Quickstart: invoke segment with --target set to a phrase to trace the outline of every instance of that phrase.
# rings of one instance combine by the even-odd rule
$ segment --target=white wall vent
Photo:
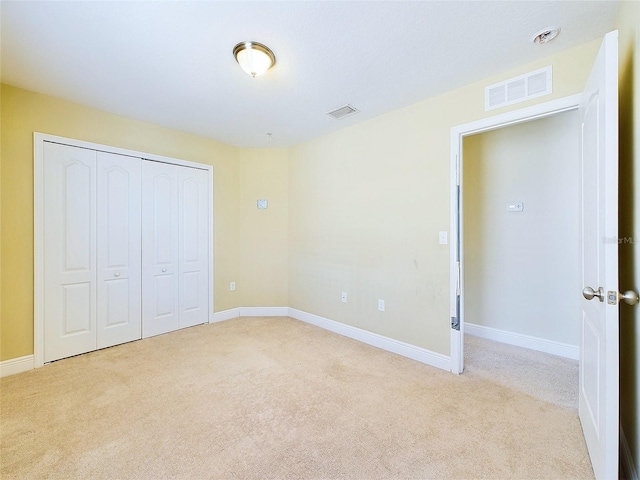
[[[491,110],[545,95],[552,93],[552,65],[496,84],[485,87],[485,111]]]
[[[336,119],[340,119],[353,114],[354,114],[360,111],[351,105],[348,104],[338,108],[326,113],[330,116]]]

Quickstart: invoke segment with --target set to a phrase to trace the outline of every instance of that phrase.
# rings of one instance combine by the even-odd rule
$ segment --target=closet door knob
[[[120,276],[120,272],[115,272],[114,275],[115,277],[119,277]]]
[[[582,292],[583,296],[586,300],[591,300],[595,297],[597,297],[601,303],[604,301],[604,291],[602,287],[599,287],[598,290],[593,291],[595,290],[591,287],[587,285],[583,290]]]
[[[167,271],[167,269],[166,268],[162,268],[162,271],[163,273]]]

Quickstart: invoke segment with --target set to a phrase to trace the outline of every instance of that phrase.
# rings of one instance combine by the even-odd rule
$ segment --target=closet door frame
[[[34,367],[38,368],[44,365],[44,249],[45,242],[44,235],[44,146],[46,142],[55,143],[109,153],[117,154],[147,160],[200,169],[208,172],[209,184],[208,193],[209,197],[208,242],[209,251],[208,268],[209,291],[208,306],[208,323],[213,323],[214,307],[214,229],[214,215],[213,166],[167,157],[74,139],[42,133],[34,132]]]

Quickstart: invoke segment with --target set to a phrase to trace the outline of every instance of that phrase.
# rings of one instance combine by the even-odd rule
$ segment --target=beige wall
[[[239,232],[240,260],[239,274],[236,280],[236,294],[240,300],[239,304],[246,307],[255,306],[262,307],[271,306],[288,307],[287,253],[288,193],[288,149],[240,149],[239,154],[240,184],[240,228]],[[268,199],[268,209],[257,209],[257,199]]]
[[[3,85],[2,89],[1,134],[2,176],[1,180],[2,230],[1,244],[2,266],[2,296],[0,361],[33,353],[33,132],[40,132],[213,165],[214,169],[214,187],[215,311],[238,307],[237,299],[229,291],[227,280],[239,274],[238,264],[239,246],[239,182],[238,149],[207,139],[118,116],[50,97]]]
[[[2,139],[1,135],[2,129],[2,87],[0,83],[0,361],[4,360],[2,356],[3,351],[2,346],[3,342],[2,325],[2,229],[3,231],[2,224]]]
[[[620,212],[619,235],[624,239],[632,239],[634,243],[621,243],[619,249],[620,271],[620,289],[640,289],[640,77],[640,1],[623,1],[618,14],[620,72],[619,83],[620,131]],[[621,305],[620,332],[620,404],[621,426],[627,439],[634,461],[636,472],[640,472],[640,398],[638,374],[640,370],[640,355],[638,351],[640,344],[640,308]]]
[[[464,141],[463,160],[465,322],[577,346],[580,339],[581,269],[579,251],[574,247],[580,243],[580,160],[579,156],[580,120],[579,113],[575,110],[542,119],[467,137]],[[508,212],[507,204],[523,201],[523,212]]]
[[[438,231],[449,231],[449,189],[450,133],[452,127],[493,115],[581,92],[600,44],[598,40],[407,107],[291,148],[289,175],[289,306],[416,345],[445,355],[449,354],[449,248],[438,244]],[[554,94],[507,108],[484,112],[484,86],[542,67],[553,64]],[[377,298],[386,300],[386,312],[377,312]],[[341,291],[348,291],[349,303],[341,304]]]
[[[600,42],[598,40],[453,91],[285,150],[236,149],[214,141],[132,120],[7,86],[2,89],[2,354],[2,360],[32,353],[33,294],[32,133],[38,131],[211,164],[215,166],[215,311],[241,306],[288,305],[445,354],[449,352],[448,301],[448,246],[438,245],[438,231],[449,230],[449,130],[458,124],[580,92]],[[554,67],[554,94],[488,113],[484,111],[484,86],[550,64]],[[267,212],[255,210],[255,199],[264,196],[271,200]],[[377,312],[377,299],[386,301],[386,312]],[[341,291],[349,292],[349,303],[340,302]],[[237,281],[237,292],[229,292],[229,281]],[[257,246],[257,241],[264,241],[264,250]],[[287,263],[287,272],[277,267]]]

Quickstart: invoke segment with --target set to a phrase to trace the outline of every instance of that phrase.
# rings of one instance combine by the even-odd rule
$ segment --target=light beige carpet
[[[567,408],[578,411],[578,383],[579,365],[578,361],[480,338],[465,334],[465,372],[516,390],[539,399]]]
[[[409,479],[535,478],[542,479],[593,478],[576,412],[470,373],[457,376],[357,342],[288,318],[238,318],[217,324],[196,327],[56,362],[42,368],[0,380],[1,459],[0,475],[3,479],[26,478],[131,478],[154,479],[170,478]]]

